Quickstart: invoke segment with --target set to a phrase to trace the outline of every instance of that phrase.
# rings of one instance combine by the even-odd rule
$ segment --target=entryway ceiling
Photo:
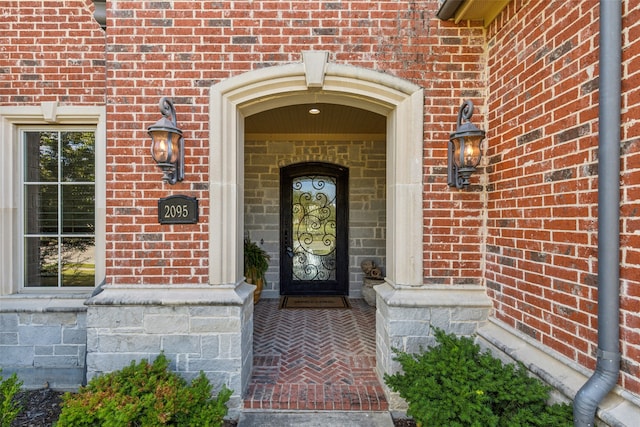
[[[386,118],[382,115],[358,108],[343,105],[319,103],[317,104],[301,104],[282,107],[269,110],[249,116],[245,120],[245,132],[254,134],[275,133],[292,133],[297,134],[301,133],[348,134],[384,134],[386,130]],[[320,111],[317,115],[308,112],[314,107]]]

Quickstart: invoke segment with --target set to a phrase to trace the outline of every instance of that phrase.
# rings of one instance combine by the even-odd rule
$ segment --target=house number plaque
[[[191,197],[183,195],[175,195],[159,199],[158,204],[158,219],[160,224],[194,224],[198,222],[198,201],[195,197]]]

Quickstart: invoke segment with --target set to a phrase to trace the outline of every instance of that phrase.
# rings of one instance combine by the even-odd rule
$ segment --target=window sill
[[[36,294],[13,294],[0,297],[0,313],[7,312],[82,312],[86,311],[86,307],[84,303],[92,292],[85,293],[64,293],[55,294],[51,293],[47,294],[40,293]]]

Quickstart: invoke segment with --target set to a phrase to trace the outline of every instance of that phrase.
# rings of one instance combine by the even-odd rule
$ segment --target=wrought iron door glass
[[[312,176],[302,176],[292,180],[292,217],[293,233],[292,237],[293,275],[294,280],[315,281],[336,280],[336,179],[329,176],[314,175]]]

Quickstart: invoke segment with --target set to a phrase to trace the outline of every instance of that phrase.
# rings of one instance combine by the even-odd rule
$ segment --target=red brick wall
[[[107,12],[108,110],[108,247],[107,274],[109,283],[207,283],[208,159],[208,98],[210,85],[253,69],[301,61],[301,50],[330,50],[330,61],[370,68],[410,80],[426,88],[425,181],[425,216],[429,218],[425,232],[425,275],[429,281],[441,283],[479,283],[480,249],[479,193],[450,192],[446,184],[446,141],[454,126],[457,109],[463,98],[472,97],[482,104],[483,39],[482,29],[462,29],[450,24],[440,33],[441,22],[434,17],[438,2],[385,1],[313,2],[301,1],[202,2],[184,1],[164,2],[117,1]],[[159,118],[157,103],[161,96],[171,96],[175,101],[179,123],[185,133],[187,149],[186,181],[171,188],[160,183],[160,173],[148,155],[149,141],[144,128]],[[202,209],[199,225],[159,226],[155,217],[157,199],[171,192],[178,192],[199,198]],[[455,220],[451,208],[464,204],[466,220]],[[469,236],[458,237],[472,229]]]
[[[105,105],[105,42],[104,33],[93,17],[93,4],[90,0],[42,1],[5,1],[0,2],[0,105],[33,105],[45,101],[57,101],[61,104],[74,105]]]
[[[484,39],[482,29],[462,27],[436,20],[437,1],[276,2],[272,1],[108,1],[106,36],[92,17],[92,1],[39,1],[3,2],[2,49],[10,54],[0,57],[1,105],[31,105],[52,100],[75,105],[105,103],[105,76],[106,72],[107,139],[107,282],[115,284],[140,283],[207,283],[208,242],[208,98],[210,85],[252,69],[300,61],[302,49],[330,50],[330,61],[374,69],[413,81],[425,88],[425,280],[430,283],[480,283],[478,273],[481,262],[481,187],[476,184],[471,192],[450,191],[446,184],[446,141],[454,126],[458,105],[466,98],[472,98],[481,109],[483,101]],[[149,155],[149,140],[145,128],[161,117],[157,105],[161,96],[172,96],[186,141],[186,180],[170,188],[160,182],[161,173]],[[158,225],[157,199],[176,192],[199,198],[201,210],[198,225]],[[473,119],[483,121],[480,108]]]
[[[599,11],[597,0],[576,2],[514,2],[490,28],[488,59],[488,205],[486,269],[486,284],[494,304],[496,317],[535,339],[590,368],[594,368],[597,343],[597,294],[598,78]],[[637,2],[623,2],[625,7],[623,60],[624,64],[622,133],[621,306],[622,368],[621,385],[634,392],[640,393],[640,313],[639,201],[640,191],[640,143],[637,138],[640,97],[638,89],[640,45]]]

